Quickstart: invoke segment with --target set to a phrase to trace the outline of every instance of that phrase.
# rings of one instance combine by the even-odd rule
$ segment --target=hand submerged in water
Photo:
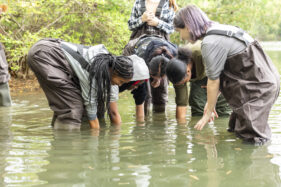
[[[204,114],[202,118],[198,121],[194,127],[194,128],[198,130],[202,130],[203,128],[207,123],[207,122],[211,122],[214,121],[215,116],[217,119],[218,117],[218,115],[214,107],[213,111],[208,111],[208,104],[206,104],[204,110]]]

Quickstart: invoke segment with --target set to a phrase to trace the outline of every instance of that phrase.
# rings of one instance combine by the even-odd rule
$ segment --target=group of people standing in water
[[[167,101],[169,82],[173,84],[176,95],[176,117],[180,122],[186,119],[187,105],[191,106],[191,115],[203,115],[194,128],[200,131],[210,121],[214,120],[214,117],[230,115],[228,131],[233,132],[239,137],[247,141],[261,143],[270,140],[271,132],[268,122],[269,113],[279,94],[280,86],[280,78],[277,70],[258,42],[240,28],[234,26],[221,24],[209,19],[201,9],[194,5],[189,5],[179,10],[175,0],[136,0],[128,24],[129,28],[132,32],[130,39],[121,56],[112,55],[104,45],[86,46],[52,38],[43,39],[34,44],[28,53],[27,62],[37,78],[47,98],[50,107],[54,112],[52,124],[55,129],[79,129],[82,122],[86,118],[92,128],[100,128],[99,121],[107,111],[112,124],[120,124],[122,120],[117,107],[118,93],[127,90],[131,90],[136,106],[136,117],[138,121],[145,121],[145,117],[148,113],[150,104],[153,104],[153,112],[164,112]],[[169,35],[175,31],[179,32],[181,38],[190,44],[179,47],[169,41]],[[8,88],[7,78],[2,78],[2,72],[0,88]],[[5,58],[1,52],[1,67],[6,73]],[[1,90],[0,95],[1,100],[6,100],[4,95]],[[190,91],[188,96],[187,82],[190,82]]]

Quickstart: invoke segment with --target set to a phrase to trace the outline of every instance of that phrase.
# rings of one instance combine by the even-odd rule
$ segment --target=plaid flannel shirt
[[[175,13],[173,9],[169,7],[169,1],[165,1],[167,2],[163,5],[161,12],[158,25],[156,27],[168,34],[174,32],[173,21],[175,14]],[[130,30],[134,30],[144,24],[141,19],[142,15],[141,9],[141,5],[140,1],[143,1],[141,0],[136,0],[133,8],[131,14],[128,24]]]

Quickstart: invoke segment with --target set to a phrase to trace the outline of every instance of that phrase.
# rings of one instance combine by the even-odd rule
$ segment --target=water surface
[[[166,114],[154,114],[149,116],[145,124],[136,124],[134,114],[135,110],[132,97],[129,92],[120,95],[119,107],[123,122],[121,127],[110,126],[108,122],[100,131],[92,130],[85,124],[79,132],[54,131],[50,125],[52,113],[42,92],[20,94],[13,97],[14,105],[9,108],[0,108],[0,186],[84,186],[186,186],[210,187],[223,186],[264,186],[269,187],[281,186],[281,96],[277,101],[270,114],[269,122],[272,129],[272,141],[263,146],[256,146],[244,143],[232,133],[227,132],[228,118],[218,118],[213,125],[208,125],[201,131],[194,130],[193,126],[200,118],[191,116],[189,110],[187,114],[187,122],[179,125],[175,119],[174,91],[171,86],[169,92],[169,102]],[[281,73],[281,51],[270,51],[270,55]]]

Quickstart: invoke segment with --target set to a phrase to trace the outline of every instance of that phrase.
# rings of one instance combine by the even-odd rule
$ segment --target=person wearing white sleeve
[[[65,42],[59,39],[43,39],[33,45],[28,54],[27,62],[35,74],[47,98],[50,107],[54,112],[52,123],[55,129],[79,129],[82,121],[83,110],[86,110],[89,123],[92,128],[99,128],[99,122],[97,114],[101,111],[103,112],[108,111],[113,123],[118,123],[121,121],[119,113],[111,114],[110,110],[108,110],[110,105],[115,105],[118,98],[118,87],[132,79],[133,75],[133,64],[130,58],[123,56],[115,56],[109,53],[103,45],[91,46],[91,47]]]

